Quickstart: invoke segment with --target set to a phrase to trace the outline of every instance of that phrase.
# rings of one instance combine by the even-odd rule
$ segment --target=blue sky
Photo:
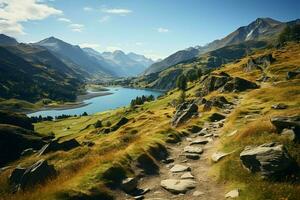
[[[300,0],[253,0],[249,1],[237,0],[0,0],[0,32],[12,35],[22,42],[34,42],[51,36],[55,36],[69,43],[92,47],[100,51],[109,51],[120,49],[126,52],[136,52],[156,59],[165,57],[176,51],[192,46],[202,45],[225,36],[239,27],[248,24],[259,17],[270,17],[283,22],[300,18]]]

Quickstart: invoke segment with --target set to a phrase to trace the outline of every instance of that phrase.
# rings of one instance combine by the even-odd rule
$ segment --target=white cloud
[[[77,24],[73,23],[75,24],[70,24],[69,26],[73,32],[82,32],[82,31],[84,27],[84,25],[82,24]]]
[[[156,30],[160,33],[165,33],[169,32],[169,29],[160,27],[161,28],[159,28]]]
[[[101,23],[103,23],[109,21],[111,17],[109,16],[104,16],[100,18],[99,21]]]
[[[25,34],[24,29],[21,23],[26,22],[32,20],[41,20],[46,18],[52,15],[59,15],[63,13],[62,11],[42,3],[37,0],[0,0],[0,32],[13,35],[21,34]]]
[[[128,14],[132,13],[132,10],[127,9],[117,8],[109,9],[105,8],[101,10],[103,11],[102,12],[106,13],[111,14],[123,15],[124,16]]]
[[[71,23],[71,20],[67,18],[58,18],[57,20],[62,22]]]
[[[82,9],[85,11],[92,11],[94,9],[92,8],[87,6]]]

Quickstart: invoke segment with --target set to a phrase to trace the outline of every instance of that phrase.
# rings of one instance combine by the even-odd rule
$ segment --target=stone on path
[[[211,158],[213,162],[217,162],[226,156],[230,154],[231,153],[218,152],[216,152],[212,154]]]
[[[196,196],[200,196],[205,194],[205,193],[200,191],[196,191],[191,195]]]
[[[186,153],[197,154],[202,154],[203,153],[203,149],[200,147],[187,146],[184,148],[184,152]]]
[[[189,154],[185,154],[185,157],[189,159],[196,160],[197,160],[201,157],[200,156],[199,154],[195,154],[187,153]]]
[[[190,143],[190,145],[203,144],[207,144],[209,141],[205,138],[199,138],[195,140]]]
[[[177,164],[173,166],[170,170],[170,171],[174,173],[183,172],[190,171],[191,170],[190,167],[183,165]]]
[[[196,182],[192,180],[186,179],[181,180],[173,179],[166,179],[161,181],[161,186],[170,192],[176,194],[182,193],[186,193],[187,191],[195,188],[196,186]]]
[[[190,172],[186,172],[179,178],[184,179],[194,179],[194,177]]]
[[[132,178],[132,177],[130,178],[126,178],[126,179],[122,181],[121,188],[127,193],[129,193],[136,189],[138,182],[136,178]]]
[[[235,189],[229,192],[225,195],[225,198],[235,198],[239,197],[239,189]]]

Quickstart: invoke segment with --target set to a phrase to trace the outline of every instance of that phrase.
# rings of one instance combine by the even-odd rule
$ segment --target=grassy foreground
[[[1,174],[0,179],[0,199],[7,200],[68,199],[79,194],[101,198],[110,198],[116,192],[106,187],[113,178],[106,172],[113,167],[117,174],[131,176],[136,168],[136,159],[144,153],[153,158],[149,149],[165,144],[166,140],[175,135],[181,136],[184,130],[188,127],[195,124],[202,125],[210,114],[218,111],[217,107],[208,112],[203,112],[200,117],[191,120],[182,126],[175,129],[170,126],[170,120],[175,109],[170,104],[174,99],[178,99],[180,92],[175,90],[153,102],[149,102],[135,109],[123,108],[95,114],[90,116],[75,117],[66,119],[48,122],[35,123],[35,130],[43,135],[54,134],[56,138],[66,139],[75,138],[81,143],[88,141],[94,142],[95,146],[89,147],[84,145],[67,152],[58,152],[50,153],[41,157],[32,156],[26,157],[12,164],[12,168]],[[277,115],[285,115],[300,114],[300,79],[285,80],[286,71],[294,70],[300,66],[300,44],[291,44],[282,49],[262,50],[251,56],[257,56],[271,52],[276,60],[267,70],[267,75],[271,77],[269,81],[261,84],[261,88],[241,93],[230,93],[222,94],[215,92],[209,94],[207,98],[217,95],[224,95],[230,101],[235,98],[239,98],[240,103],[226,120],[225,124],[222,130],[220,149],[227,152],[234,150],[236,152],[214,165],[211,172],[218,175],[219,181],[226,182],[229,190],[237,187],[241,189],[240,199],[254,200],[259,199],[288,199],[293,200],[300,199],[300,186],[298,182],[272,182],[260,179],[257,175],[250,173],[242,167],[238,154],[248,145],[257,145],[272,141],[278,141],[286,145],[289,152],[300,166],[300,145],[292,142],[276,133],[275,129],[269,121],[270,117]],[[6,180],[14,167],[20,164],[24,166],[31,164],[42,158],[47,159],[59,171],[59,176],[43,185],[36,187],[31,190],[14,194],[9,193],[9,187]],[[253,81],[261,76],[261,72],[257,70],[245,73],[242,66],[247,62],[248,56],[238,62],[229,64],[216,71],[216,73],[223,71],[233,76],[238,76]],[[128,123],[117,130],[108,134],[103,134],[103,129],[117,122],[122,116],[129,119]],[[199,81],[189,83],[187,94],[188,99],[196,99],[195,95],[200,86]],[[271,105],[276,103],[284,103],[289,106],[284,110],[271,110]],[[101,121],[104,127],[94,128],[97,120]],[[230,137],[226,135],[236,130],[239,132],[234,136]],[[202,112],[201,105],[198,110]]]

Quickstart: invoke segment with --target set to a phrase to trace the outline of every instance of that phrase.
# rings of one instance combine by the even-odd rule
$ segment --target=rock
[[[196,187],[196,182],[192,180],[185,179],[183,180],[171,179],[161,180],[161,186],[172,193],[177,194],[182,193],[186,193],[187,191],[192,189]]]
[[[207,144],[209,141],[205,138],[199,138],[195,140],[190,143],[190,145],[204,144]]]
[[[225,116],[218,113],[214,113],[210,116],[209,117],[208,119],[212,122],[219,121],[226,118],[225,117]]]
[[[262,176],[267,178],[274,179],[279,179],[284,177],[292,172],[295,168],[295,164],[286,150],[283,145],[274,143],[266,143],[256,147],[246,147],[240,154],[240,158],[244,166],[249,170],[254,173],[256,172],[260,172]]]
[[[213,97],[209,100],[212,102],[212,106],[218,107],[220,108],[224,108],[227,106],[225,105],[230,105],[231,103],[227,101],[227,99],[223,96],[216,96],[214,97]]]
[[[32,148],[28,148],[28,149],[23,150],[21,154],[21,156],[28,156],[33,154],[37,152]]]
[[[171,172],[176,173],[190,171],[191,170],[190,167],[178,164],[174,165],[170,170]]]
[[[113,127],[112,125],[111,131],[115,131],[121,127],[122,126],[129,122],[129,119],[125,118],[127,117],[122,117]]]
[[[162,162],[166,164],[169,164],[174,162],[174,158],[168,158],[162,161]]]
[[[235,198],[239,197],[239,189],[235,189],[233,190],[232,190],[225,195],[225,198]]]
[[[168,135],[166,142],[171,144],[175,144],[180,142],[181,140],[180,136],[178,134],[172,133],[167,133],[167,137]]]
[[[202,128],[196,125],[194,125],[190,127],[189,126],[188,131],[192,133],[196,133],[202,130]]]
[[[38,184],[44,183],[46,181],[50,178],[56,176],[57,173],[53,165],[49,165],[46,161],[42,159],[31,166],[25,169],[23,168],[16,168],[12,173],[10,177],[10,183],[14,186],[16,190],[22,189],[26,189],[30,188],[35,185]]]
[[[203,108],[203,112],[210,111],[212,109],[213,103],[212,101],[206,101]]]
[[[198,115],[198,106],[194,103],[188,104],[190,103],[186,102],[181,104],[177,107],[177,108],[176,112],[172,120],[172,125],[176,127],[177,126],[182,123],[187,121],[188,120],[192,117]]]
[[[211,92],[216,90],[220,88],[225,85],[228,81],[232,80],[232,77],[228,76],[224,76],[220,74],[218,76],[214,75],[212,75],[206,78],[202,83],[202,87],[200,91],[199,90],[199,95],[200,97],[204,97],[205,96]]]
[[[137,188],[137,184],[138,184],[137,178],[126,178],[126,179],[122,181],[121,186],[122,190],[126,192],[127,193],[129,193],[133,191]]]
[[[186,172],[179,178],[184,179],[194,179],[194,177],[190,172]]]
[[[143,200],[144,198],[144,196],[142,195],[138,195],[140,196],[135,196],[134,199],[137,200]]]
[[[221,92],[234,92],[232,91],[241,92],[250,89],[256,89],[260,87],[255,83],[238,77],[235,77],[230,81],[225,84],[221,90]]]
[[[208,134],[208,129],[206,128],[202,129],[198,134],[199,136],[203,136],[207,134]]]
[[[186,153],[197,154],[202,154],[203,153],[203,149],[200,147],[187,146],[184,148],[184,152]]]
[[[265,54],[267,55],[260,56],[256,58],[249,58],[247,64],[245,66],[244,71],[249,72],[257,69],[262,71],[266,68],[272,63],[275,61],[275,60],[272,55],[273,54]]]
[[[276,109],[286,109],[288,106],[287,105],[282,103],[277,103],[279,104],[275,104],[271,106],[271,108]]]
[[[71,140],[67,140],[60,143],[56,140],[52,141],[44,146],[40,149],[38,154],[41,155],[48,154],[46,153],[57,151],[68,151],[75,148],[80,146],[80,144],[74,139],[69,139]]]
[[[212,154],[211,158],[213,162],[218,162],[219,161],[226,156],[230,154],[231,153],[218,152],[216,152]]]
[[[291,141],[295,141],[293,142],[297,141],[296,135],[293,129],[283,129],[281,133],[281,135],[285,136],[286,137]]]
[[[291,71],[287,72],[287,74],[286,79],[288,80],[292,79],[296,77],[300,74],[300,71]]]
[[[189,154],[184,154],[186,158],[194,160],[198,160],[200,157],[200,155],[199,154],[195,154],[187,153]]]
[[[271,119],[271,123],[277,128],[278,132],[282,132],[284,128],[285,129],[292,129],[294,133],[295,137],[294,141],[300,142],[300,115],[294,115],[296,116],[291,116],[287,117],[283,116],[272,117]]]
[[[197,197],[198,196],[204,195],[206,193],[199,191],[195,191],[192,195]]]

